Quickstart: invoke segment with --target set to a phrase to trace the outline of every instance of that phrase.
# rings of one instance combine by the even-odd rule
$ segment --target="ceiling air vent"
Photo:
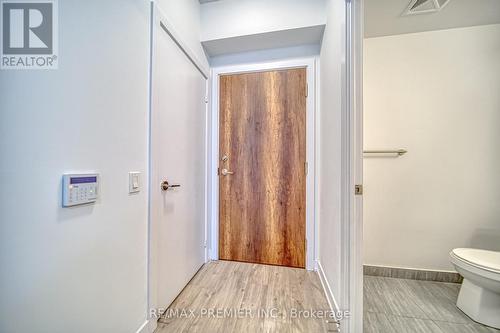
[[[448,4],[450,0],[412,0],[403,15],[409,15],[429,13],[438,12]]]

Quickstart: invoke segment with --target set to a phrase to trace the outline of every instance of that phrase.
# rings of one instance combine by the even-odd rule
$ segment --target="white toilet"
[[[466,248],[458,248],[450,252],[451,261],[457,272],[461,274],[464,278],[457,302],[457,307],[472,319],[477,322],[495,328],[500,329],[500,252]]]

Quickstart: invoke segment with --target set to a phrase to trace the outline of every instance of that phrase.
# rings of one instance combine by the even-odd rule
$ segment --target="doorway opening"
[[[418,326],[424,331],[449,332],[480,332],[500,329],[500,211],[497,204],[500,200],[498,169],[500,161],[491,154],[500,143],[500,100],[497,93],[500,88],[500,7],[497,1],[466,2],[456,1],[410,1],[405,3],[365,1],[365,26],[363,46],[364,166],[364,298],[365,332],[384,331],[409,331]],[[408,4],[420,15],[408,16],[405,9]]]

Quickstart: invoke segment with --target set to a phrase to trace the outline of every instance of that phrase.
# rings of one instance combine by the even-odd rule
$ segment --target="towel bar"
[[[407,150],[403,149],[399,149],[395,150],[366,150],[362,153],[367,154],[396,154],[399,156],[401,156],[407,153]]]

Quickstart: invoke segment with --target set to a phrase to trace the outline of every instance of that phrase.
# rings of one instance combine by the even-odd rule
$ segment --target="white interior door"
[[[156,18],[154,30],[152,81],[151,148],[151,177],[150,280],[150,306],[159,309],[166,309],[203,264],[205,259],[204,246],[205,239],[206,199],[205,183],[206,173],[206,79],[169,35],[160,25],[160,21]],[[161,185],[164,181],[181,186],[162,191]]]

